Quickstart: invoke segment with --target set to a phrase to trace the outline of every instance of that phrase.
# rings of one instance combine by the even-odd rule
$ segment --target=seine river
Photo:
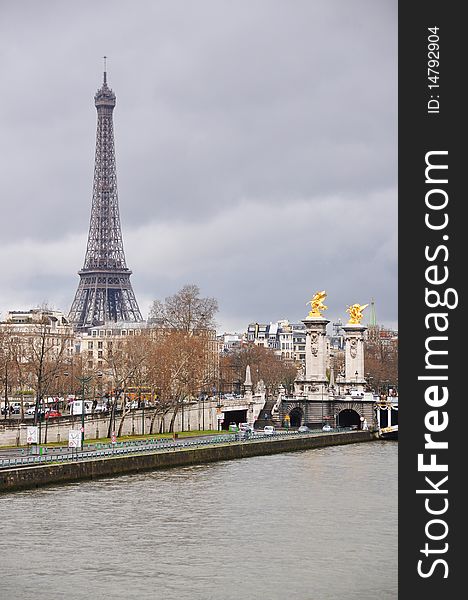
[[[1,496],[2,534],[0,538],[0,599],[5,600],[97,600],[105,599],[172,600],[290,599],[307,600],[397,599],[397,441],[357,444],[250,458],[59,486]]]

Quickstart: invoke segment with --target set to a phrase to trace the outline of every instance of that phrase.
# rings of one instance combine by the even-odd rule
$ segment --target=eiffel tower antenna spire
[[[104,77],[102,86],[95,94],[95,104],[97,111],[97,125],[93,193],[87,247],[83,268],[79,271],[80,281],[68,318],[76,330],[86,330],[91,327],[111,322],[143,322],[142,317],[130,281],[131,270],[127,268],[124,251],[120,222],[116,172],[113,125],[113,112],[116,102],[115,94],[107,85],[106,57],[104,57]]]

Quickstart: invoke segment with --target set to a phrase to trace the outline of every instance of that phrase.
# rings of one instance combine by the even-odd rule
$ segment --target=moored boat
[[[376,414],[376,419],[378,426],[378,433],[380,438],[385,439],[398,439],[398,396],[386,396],[383,398],[379,398],[376,402],[375,408]]]

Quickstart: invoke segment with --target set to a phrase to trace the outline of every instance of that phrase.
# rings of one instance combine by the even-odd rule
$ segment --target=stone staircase
[[[277,401],[278,400],[274,397],[267,399],[257,419],[254,424],[254,429],[262,429],[267,425],[279,426],[280,425],[277,421],[272,419],[272,410]]]

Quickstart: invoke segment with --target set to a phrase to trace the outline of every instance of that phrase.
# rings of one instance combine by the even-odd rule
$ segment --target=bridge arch
[[[338,414],[338,426],[343,427],[352,427],[357,426],[359,429],[361,426],[361,416],[356,410],[349,408],[343,408]]]
[[[297,406],[296,406],[289,412],[290,422],[290,426],[293,427],[298,427],[303,423],[304,417],[304,413],[301,407]]]

